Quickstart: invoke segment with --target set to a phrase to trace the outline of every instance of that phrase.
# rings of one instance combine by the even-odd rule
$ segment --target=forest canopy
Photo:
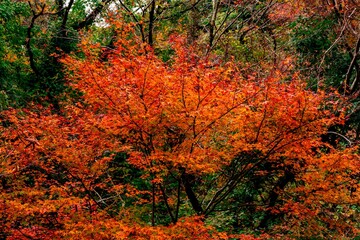
[[[360,61],[360,38],[359,5],[354,1],[313,1],[245,0],[241,1],[201,0],[175,1],[151,0],[128,1],[116,0],[57,1],[35,0],[24,1],[4,0],[0,2],[0,88],[0,189],[0,238],[5,239],[289,239],[355,239],[359,236],[360,168],[359,146],[360,134]]]

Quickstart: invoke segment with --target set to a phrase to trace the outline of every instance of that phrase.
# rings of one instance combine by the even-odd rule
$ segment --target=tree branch
[[[142,23],[140,23],[140,22],[135,15],[123,2],[124,1],[119,0],[121,6],[129,13],[136,23],[139,28],[143,43],[144,42],[146,42],[145,36]]]
[[[347,86],[350,82],[351,72],[353,68],[356,64],[357,59],[359,55],[360,45],[360,37],[358,37],[358,38],[354,52],[352,55],[353,55],[352,60],[350,64],[346,74],[346,78],[344,84],[344,93],[346,93],[347,87]],[[357,75],[354,80],[354,81],[351,85],[349,90],[350,92],[350,93],[354,91],[355,87],[358,83],[359,79],[359,75],[357,74]],[[356,69],[356,71],[358,74],[358,69]]]
[[[192,184],[190,182],[189,175],[184,172],[181,176],[181,178],[185,188],[185,191],[192,206],[192,207],[197,214],[201,214],[203,213],[203,209],[194,192],[192,188]]]
[[[94,9],[93,10],[83,21],[79,23],[75,26],[74,25],[74,29],[78,31],[86,27],[87,27],[93,23],[97,16],[101,13],[105,6],[111,2],[113,0],[102,0],[102,2]]]

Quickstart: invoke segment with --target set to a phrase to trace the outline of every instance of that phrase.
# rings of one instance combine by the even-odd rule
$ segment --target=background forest
[[[0,239],[360,239],[360,159],[359,154],[360,128],[360,4],[354,0],[115,0],[0,0],[0,224]]]

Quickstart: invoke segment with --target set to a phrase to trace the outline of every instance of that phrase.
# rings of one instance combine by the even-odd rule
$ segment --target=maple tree
[[[174,51],[172,58],[165,63],[156,56],[151,48],[136,37],[131,26],[120,20],[109,24],[116,32],[112,51],[91,42],[91,34],[85,35],[79,47],[82,51],[61,60],[66,67],[69,85],[83,93],[83,97],[75,102],[63,102],[63,112],[53,112],[50,107],[34,105],[22,110],[10,109],[1,113],[1,177],[2,181],[1,204],[2,232],[10,239],[51,237],[55,238],[106,239],[143,238],[166,239],[170,237],[184,239],[197,235],[199,239],[210,238],[226,239],[231,235],[219,232],[203,222],[220,219],[222,210],[234,216],[251,205],[250,211],[262,213],[261,219],[253,225],[275,234],[297,236],[355,236],[358,232],[354,207],[359,201],[359,160],[357,147],[340,149],[321,140],[331,126],[345,121],[342,97],[336,93],[309,90],[298,74],[269,68],[268,76],[261,78],[240,69],[235,62],[219,62],[215,55],[196,55],[196,44],[187,47],[185,37],[173,34],[168,43]],[[250,197],[246,192],[247,185],[258,191]],[[332,206],[341,206],[343,212],[335,214]],[[271,230],[266,228],[276,220],[281,221]],[[291,59],[281,64],[291,66]],[[253,238],[242,234],[242,238]]]

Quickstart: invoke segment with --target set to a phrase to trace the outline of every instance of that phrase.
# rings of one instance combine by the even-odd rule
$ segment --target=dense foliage
[[[286,1],[264,0],[224,1],[218,0],[158,1],[76,1],[21,1],[5,0],[0,2],[0,102],[0,202],[0,238],[9,239],[309,239],[353,239],[359,236],[360,162],[358,143],[360,136],[360,71],[359,62],[360,48],[359,7],[355,1]]]

